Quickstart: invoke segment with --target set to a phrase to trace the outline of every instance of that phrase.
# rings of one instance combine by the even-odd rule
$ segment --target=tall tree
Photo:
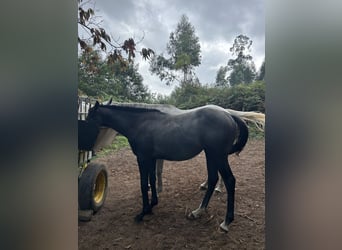
[[[255,67],[252,56],[248,53],[251,51],[252,41],[248,36],[244,35],[238,35],[234,40],[234,44],[230,49],[231,55],[236,57],[229,60],[228,63],[228,67],[230,71],[229,80],[230,85],[233,86],[242,83],[251,83],[255,79],[256,73]]]
[[[216,76],[215,85],[217,87],[222,87],[227,86],[229,82],[226,75],[228,71],[229,70],[227,66],[221,66],[218,71]]]
[[[131,63],[124,67],[120,63],[119,61],[111,63],[110,66],[100,55],[100,51],[91,51],[89,52],[83,52],[79,57],[78,64],[79,62],[79,88],[80,92],[92,97],[103,99],[109,96],[114,97],[115,100],[120,101],[134,101],[138,102],[147,101],[151,97],[148,88],[143,83],[143,78],[138,72],[138,66],[132,63]]]
[[[170,33],[169,41],[167,45],[167,54],[171,57],[165,58],[163,54],[159,55],[155,55],[152,59],[150,65],[150,71],[154,74],[158,75],[161,80],[165,80],[166,84],[170,84],[172,81],[177,80],[180,82],[187,82],[195,80],[194,67],[199,66],[201,62],[200,49],[199,38],[195,34],[195,28],[190,22],[186,15],[182,15],[180,20],[177,26],[175,31]],[[177,72],[181,72],[182,77],[180,79],[177,75]]]
[[[265,58],[259,70],[258,74],[256,78],[256,80],[260,81],[264,80],[265,76]]]

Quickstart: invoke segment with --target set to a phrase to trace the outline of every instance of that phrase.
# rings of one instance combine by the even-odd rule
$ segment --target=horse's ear
[[[94,109],[97,109],[99,106],[100,105],[98,101],[97,100],[94,106]]]
[[[110,105],[112,102],[112,98],[111,98],[108,103],[107,105]]]

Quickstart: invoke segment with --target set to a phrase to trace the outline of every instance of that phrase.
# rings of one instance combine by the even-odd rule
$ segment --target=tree
[[[261,81],[264,80],[265,76],[265,58],[261,66],[257,76],[256,79],[257,81]]]
[[[100,55],[100,51],[92,51],[88,52],[83,52],[79,57],[78,63],[79,65],[79,88],[80,92],[92,97],[95,97],[100,99],[104,99],[110,96],[114,98],[117,101],[132,101],[139,102],[148,101],[150,97],[150,94],[147,87],[143,83],[143,78],[138,72],[138,65],[131,63],[124,67],[123,68],[119,61],[111,63],[110,66]]]
[[[232,109],[244,111],[256,111],[265,112],[265,86],[264,82],[255,82],[249,85],[241,84],[230,88],[230,92],[228,98],[229,107]]]
[[[126,66],[130,63],[132,63],[137,51],[136,48],[136,44],[133,38],[129,38],[122,43],[116,42],[118,41],[113,41],[104,28],[101,27],[100,22],[96,21],[95,11],[91,8],[87,8],[86,6],[89,6],[89,1],[83,3],[83,0],[78,0],[78,22],[79,28],[82,28],[89,34],[89,38],[81,38],[78,35],[78,43],[80,47],[83,52],[90,52],[94,49],[91,47],[96,47],[100,48],[102,52],[106,53],[107,59],[108,64],[119,62],[121,66]],[[144,59],[149,59],[155,52],[149,48],[142,48],[140,53]],[[126,57],[122,55],[125,51]],[[92,41],[92,45],[90,45],[90,41]]]
[[[252,83],[255,77],[255,71],[254,67],[251,67],[243,63],[244,64],[238,64],[233,66],[229,78],[229,82],[231,86],[234,86],[238,84],[247,84]]]
[[[228,66],[230,73],[229,77],[228,77],[230,85],[233,86],[242,83],[250,83],[254,80],[256,75],[254,62],[252,56],[247,53],[251,51],[250,50],[252,45],[252,40],[248,36],[244,35],[239,35],[234,39],[234,43],[230,50],[233,56],[237,57],[228,61]]]
[[[79,82],[78,87],[81,92],[89,96],[96,97],[102,97],[106,95],[104,91],[105,87],[103,85],[107,84],[107,79],[105,73],[105,66],[101,60],[101,56],[99,51],[90,50],[87,52],[83,52],[78,58],[78,76]]]
[[[195,77],[193,72],[194,67],[199,66],[201,62],[200,49],[199,38],[195,34],[195,30],[194,26],[190,23],[188,18],[186,15],[182,15],[180,21],[177,25],[175,32],[170,33],[169,41],[167,45],[167,53],[170,57],[168,59],[163,56],[163,54],[159,55],[155,55],[152,59],[150,63],[150,69],[151,73],[159,76],[161,80],[165,80],[167,85],[176,80],[180,82],[186,82],[193,81]],[[182,74],[182,78],[177,77],[176,73],[180,71]]]
[[[223,87],[228,85],[229,83],[229,82],[226,75],[228,71],[229,70],[227,66],[221,66],[218,71],[216,76],[215,85],[217,87]]]
[[[174,89],[170,96],[169,103],[178,107],[182,109],[189,109],[194,108],[200,106],[206,105],[208,102],[209,97],[208,93],[207,88],[206,86],[201,86],[201,85],[197,83],[190,82],[185,84],[181,84]]]

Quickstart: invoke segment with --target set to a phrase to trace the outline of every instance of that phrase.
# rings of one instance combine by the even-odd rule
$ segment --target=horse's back
[[[183,133],[187,133],[189,137],[195,138],[201,145],[203,149],[214,150],[218,151],[223,150],[224,152],[228,152],[232,146],[237,134],[238,129],[237,125],[232,117],[226,110],[221,107],[214,105],[206,105],[206,106],[195,108],[196,109],[182,111],[177,114],[173,115],[174,119],[178,121],[181,126],[183,126]]]

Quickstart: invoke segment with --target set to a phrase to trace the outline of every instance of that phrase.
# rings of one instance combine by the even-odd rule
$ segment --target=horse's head
[[[100,105],[98,101],[96,101],[95,105],[89,109],[87,118],[86,119],[87,122],[92,122],[99,126],[101,126],[103,122],[101,114],[99,110]]]

